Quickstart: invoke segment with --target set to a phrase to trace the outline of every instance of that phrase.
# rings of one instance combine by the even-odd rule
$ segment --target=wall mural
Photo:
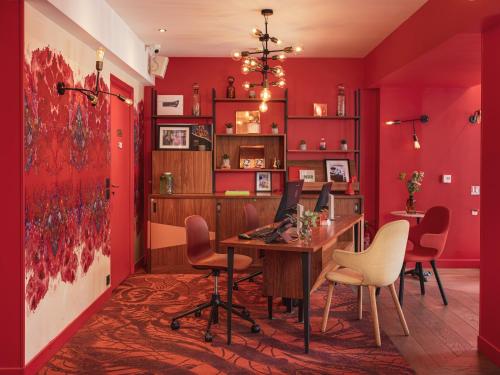
[[[56,83],[63,80],[68,86],[89,87],[95,86],[96,74],[87,75],[80,81],[75,80],[73,71],[62,55],[47,47],[32,51],[31,58],[25,58],[24,110],[25,116],[24,128],[25,170],[25,226],[26,298],[29,310],[34,312],[47,292],[51,281],[66,283],[74,283],[80,267],[84,275],[92,265],[97,251],[109,257],[110,251],[109,203],[105,195],[105,179],[110,175],[110,101],[106,96],[101,96],[96,107],[92,107],[87,99],[81,94],[69,91],[63,97],[56,93]],[[102,78],[99,83],[102,90],[110,91]],[[140,109],[136,118],[140,118],[142,113]]]

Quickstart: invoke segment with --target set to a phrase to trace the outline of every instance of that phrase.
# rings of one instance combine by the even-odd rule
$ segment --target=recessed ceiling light
[[[167,31],[166,28],[159,28],[158,31],[163,33]]]

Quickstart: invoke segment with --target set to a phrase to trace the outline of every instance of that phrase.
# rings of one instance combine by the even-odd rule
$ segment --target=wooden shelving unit
[[[167,119],[165,120],[174,119],[212,119],[212,115],[202,115],[198,116],[188,115],[153,115],[152,117],[155,119]]]
[[[236,173],[258,172],[285,172],[285,169],[265,168],[249,168],[245,169],[241,168],[236,168],[226,169],[218,168],[214,170],[215,172]]]
[[[359,150],[342,150],[336,149],[328,150],[306,150],[294,149],[290,149],[286,151],[289,153],[308,154],[312,154],[319,153],[317,154],[334,153],[347,154],[354,153],[358,153],[361,151]]]
[[[295,116],[289,116],[288,119],[291,120],[335,120],[339,121],[354,120],[358,120],[361,118],[358,116],[341,116],[343,117],[337,116],[299,116],[293,115]]]

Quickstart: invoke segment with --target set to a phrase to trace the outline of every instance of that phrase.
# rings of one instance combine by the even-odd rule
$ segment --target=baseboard
[[[109,288],[100,296],[71,323],[26,365],[24,369],[24,374],[28,375],[35,374],[59,349],[82,327],[91,316],[99,310],[102,306],[111,296],[111,288]]]
[[[21,368],[0,368],[0,375],[22,375],[24,372],[25,371]]]
[[[500,349],[481,336],[478,336],[478,350],[485,355],[494,363],[498,366],[500,367]]]
[[[142,269],[144,270],[145,268],[145,257],[143,256],[135,263],[134,270],[135,273]]]
[[[479,269],[480,267],[480,260],[478,259],[445,259],[441,258],[436,261],[437,268],[475,268]]]

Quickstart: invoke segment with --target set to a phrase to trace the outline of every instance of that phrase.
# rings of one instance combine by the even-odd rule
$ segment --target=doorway
[[[133,259],[133,166],[133,150],[132,139],[133,114],[132,107],[115,97],[111,95],[111,173],[110,177],[111,191],[110,201],[111,205],[111,286],[113,290],[133,271],[134,266]],[[133,88],[111,74],[110,82],[111,86],[111,92],[130,98],[134,97]]]

